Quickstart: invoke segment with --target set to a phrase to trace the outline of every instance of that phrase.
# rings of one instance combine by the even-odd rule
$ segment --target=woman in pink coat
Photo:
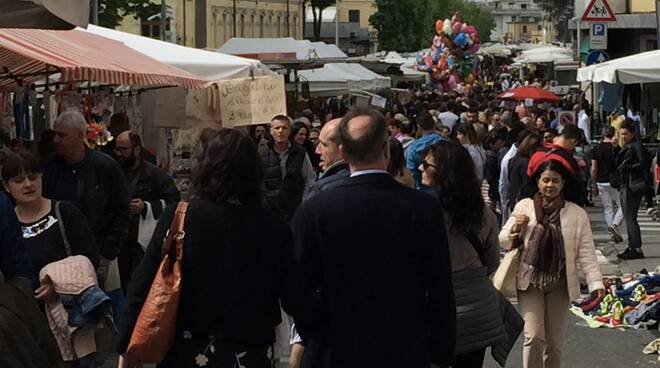
[[[570,301],[580,297],[580,291],[577,270],[582,269],[590,290],[594,294],[605,293],[587,212],[573,202],[579,193],[578,184],[569,166],[564,165],[550,154],[531,171],[535,172],[530,181],[529,196],[516,204],[512,214],[499,235],[501,246],[506,249],[521,248],[517,279],[518,299],[525,322],[524,333],[523,364],[524,368],[559,368]]]

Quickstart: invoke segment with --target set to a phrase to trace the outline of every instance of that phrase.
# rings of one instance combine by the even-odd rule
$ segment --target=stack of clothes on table
[[[572,304],[571,311],[577,316],[585,320],[589,327],[594,328],[604,327],[611,328],[632,328],[636,329],[647,328],[657,325],[660,320],[660,274],[639,274],[625,278],[608,278],[604,280],[607,294],[598,298],[590,298]]]

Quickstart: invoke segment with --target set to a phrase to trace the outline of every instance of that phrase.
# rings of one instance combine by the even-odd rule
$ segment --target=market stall
[[[310,92],[312,96],[338,96],[347,94],[351,91],[374,91],[391,87],[390,78],[382,76],[371,71],[359,64],[353,63],[334,63],[325,65],[321,68],[301,71],[299,73],[301,80],[309,82]]]
[[[1,0],[2,12],[0,15],[0,28],[29,28],[52,29],[68,30],[77,26],[86,27],[89,21],[90,9],[90,4],[88,0]]]

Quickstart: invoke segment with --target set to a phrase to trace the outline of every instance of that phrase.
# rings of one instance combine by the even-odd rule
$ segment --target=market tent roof
[[[556,102],[561,100],[561,98],[553,93],[544,89],[536,87],[521,87],[508,90],[498,95],[498,98],[503,99],[517,100],[518,101],[529,99],[536,101]]]
[[[235,55],[265,54],[272,53],[295,53],[297,60],[336,59],[347,58],[347,55],[334,45],[328,45],[322,42],[312,42],[308,40],[296,40],[292,38],[232,38],[220,48],[215,51]]]
[[[588,81],[613,83],[620,82],[624,84],[651,83],[660,82],[660,50],[655,50],[615,59],[606,62],[585,67],[578,69],[577,79],[579,82]]]
[[[78,26],[87,27],[89,19],[89,0],[0,0],[0,8],[2,11],[0,14],[0,28],[24,28],[68,30]]]
[[[159,61],[212,81],[242,78],[248,78],[252,75],[257,76],[275,74],[259,61],[205,50],[192,48],[158,40],[93,25],[89,25],[87,31],[91,33],[118,41],[135,50]]]
[[[135,51],[116,41],[78,30],[61,31],[55,30],[23,29],[0,29],[0,65],[4,68],[0,73],[0,89],[17,85],[19,80],[31,83],[45,78],[49,74],[61,72],[60,82],[92,81],[116,85],[145,86],[178,86],[188,88],[202,88],[207,85],[208,81],[187,72],[159,62],[145,55]]]
[[[514,61],[526,63],[541,63],[561,61],[572,61],[573,59],[571,49],[554,46],[545,46],[527,50],[522,52],[521,55],[514,59],[516,60]]]
[[[298,74],[303,81],[308,81],[310,86],[310,93],[317,95],[338,95],[347,93],[352,90],[356,90],[373,91],[378,89],[389,88],[391,84],[390,78],[382,76],[369,70],[360,64],[352,63],[333,63],[326,64],[321,68],[300,71]]]

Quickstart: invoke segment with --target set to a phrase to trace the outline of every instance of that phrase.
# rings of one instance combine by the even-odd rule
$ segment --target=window
[[[539,32],[543,30],[543,29],[542,25],[538,25],[537,27],[537,31],[539,31]]]
[[[522,33],[525,34],[528,32],[528,27],[525,25],[523,25],[522,28]]]
[[[509,2],[508,5],[509,8],[511,9],[515,8],[515,4],[513,2]]]
[[[354,23],[360,23],[360,10],[349,10],[348,13],[349,22]]]
[[[242,14],[240,17],[240,35],[241,37],[245,37],[245,15]]]
[[[527,4],[521,4],[521,9],[526,10],[527,8]]]
[[[265,19],[264,15],[260,15],[259,33],[259,37],[262,38],[264,37],[264,23]]]

